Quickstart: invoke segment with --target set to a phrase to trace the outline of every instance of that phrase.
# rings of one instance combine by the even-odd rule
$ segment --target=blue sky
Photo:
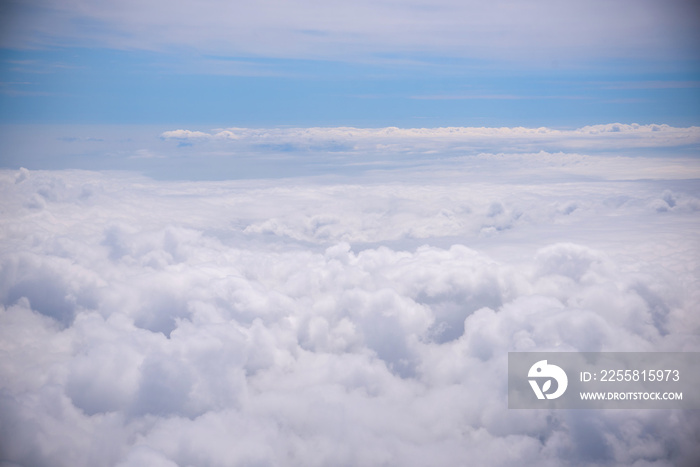
[[[541,126],[573,128],[596,123],[665,123],[680,127],[700,124],[700,63],[697,2],[680,1],[552,2],[424,2],[254,2],[161,2],[102,2],[77,0],[63,1],[5,2],[0,54],[0,122],[7,124],[144,124],[263,127],[282,126],[434,127],[441,126]]]

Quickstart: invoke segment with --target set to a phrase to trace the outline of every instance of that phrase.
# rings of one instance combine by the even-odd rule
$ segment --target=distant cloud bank
[[[669,147],[700,144],[700,127],[677,128],[664,124],[651,124],[647,125],[614,123],[610,124],[588,126],[573,130],[562,130],[543,127],[537,128],[511,127],[494,128],[476,127],[409,128],[388,127],[384,128],[322,127],[310,128],[268,128],[264,129],[242,128],[228,128],[208,132],[180,129],[163,132],[160,138],[167,139],[202,141],[208,140],[229,141],[247,141],[261,144],[280,143],[310,144],[324,142],[362,143],[403,142],[419,144],[424,141],[446,144],[468,143],[475,142],[507,145],[514,141],[524,144],[557,146],[561,148],[624,148]]]
[[[530,177],[560,177],[562,173],[610,179],[687,179],[700,177],[700,166],[693,154],[700,146],[700,127],[682,128],[656,124],[643,125],[614,123],[567,130],[548,128],[503,127],[385,128],[320,127],[308,128],[230,128],[205,131],[181,129],[165,131],[160,136],[164,143],[177,143],[181,153],[200,158],[207,156],[258,159],[278,158],[280,162],[295,161],[300,165],[312,163],[334,173],[342,173],[351,168],[394,170],[400,168],[412,169],[419,166],[431,171],[459,171],[462,177],[484,176],[526,180]]]

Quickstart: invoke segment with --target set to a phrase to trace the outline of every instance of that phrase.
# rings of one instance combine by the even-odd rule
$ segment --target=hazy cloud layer
[[[53,44],[104,46],[129,49],[171,50],[177,48],[224,55],[353,60],[391,59],[414,55],[456,56],[484,59],[533,60],[538,61],[625,57],[642,58],[697,57],[697,3],[679,0],[660,2],[627,0],[612,2],[603,1],[565,2],[542,0],[527,2],[507,1],[489,2],[444,0],[440,1],[381,2],[301,1],[230,2],[221,0],[166,2],[160,0],[111,2],[78,0],[38,0],[19,5],[9,3],[5,11],[14,21],[7,21],[3,45],[19,46]]]
[[[500,180],[530,180],[534,177],[557,177],[563,180],[572,175],[608,179],[672,179],[700,177],[700,167],[694,155],[700,146],[700,127],[681,128],[653,124],[647,125],[614,123],[567,130],[547,128],[504,127],[498,128],[457,127],[435,128],[362,128],[340,127],[296,128],[232,128],[207,131],[179,129],[162,132],[160,136],[165,146],[169,145],[173,153],[206,159],[222,165],[225,160],[244,160],[249,164],[256,161],[274,159],[279,166],[308,167],[318,173],[345,173],[351,170],[393,169],[422,167],[430,171],[441,170],[473,181],[498,176]]]
[[[328,175],[341,176],[364,174],[379,182],[388,170],[394,175],[403,170],[402,179],[419,179],[429,172],[437,176],[476,182],[495,177],[499,181],[531,183],[535,178],[570,182],[571,177],[614,180],[657,179],[691,179],[700,177],[700,167],[696,155],[700,145],[700,129],[696,127],[681,127],[612,123],[569,130],[549,128],[504,127],[386,128],[319,127],[307,128],[239,128],[217,129],[152,126],[83,125],[50,127],[40,125],[4,126],[0,166],[11,168],[48,169],[133,170],[161,179],[249,179]]]
[[[479,163],[488,167],[469,179],[440,167],[329,181],[305,179],[210,182],[160,182],[128,173],[73,171],[0,171],[0,462],[3,466],[370,465],[697,465],[700,423],[697,413],[677,411],[508,411],[505,380],[508,350],[700,351],[698,244],[700,191],[695,180],[604,180],[611,165],[588,164],[588,178],[558,171],[556,154],[529,155],[483,156]],[[530,163],[558,178],[528,177]],[[165,134],[165,137],[216,138],[213,134]]]

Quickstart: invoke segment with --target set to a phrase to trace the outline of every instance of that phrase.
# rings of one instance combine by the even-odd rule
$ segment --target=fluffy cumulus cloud
[[[477,164],[493,167],[469,179],[463,170],[406,171],[335,179],[296,179],[208,182],[164,182],[122,172],[2,170],[0,181],[0,466],[19,466],[421,465],[591,465],[692,466],[700,459],[700,418],[691,411],[536,411],[507,409],[507,351],[700,351],[698,244],[700,194],[691,169],[685,177],[605,177],[610,166],[589,164],[586,175],[561,175],[558,157],[537,153],[482,157]],[[219,135],[180,131],[163,134],[167,138],[215,138]],[[619,133],[610,127],[592,127],[578,132]],[[524,169],[528,157],[538,166],[537,177]],[[585,165],[585,156],[568,156],[572,165]],[[628,132],[654,133],[653,128],[621,128]]]

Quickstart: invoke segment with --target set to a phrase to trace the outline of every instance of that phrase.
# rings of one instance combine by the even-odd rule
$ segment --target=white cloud
[[[161,134],[161,137],[167,139],[171,138],[174,139],[183,139],[204,138],[208,138],[212,136],[207,133],[196,131],[184,130],[180,129],[178,130],[166,131]]]
[[[562,157],[573,165],[585,165],[588,156],[542,154],[481,156],[478,163],[492,166],[469,180],[430,167],[334,182],[304,179],[213,182],[160,182],[129,174],[76,171],[0,171],[0,409],[0,463],[26,465],[374,465],[384,463],[400,465],[559,465],[566,463],[585,465],[692,465],[699,455],[693,435],[700,427],[691,412],[626,411],[622,412],[508,411],[506,389],[507,352],[541,350],[700,351],[697,271],[698,191],[693,181],[607,181],[567,175],[555,180],[522,178],[531,157],[550,167]],[[608,126],[580,132],[621,133]],[[508,170],[520,174],[517,182],[509,181]]]

